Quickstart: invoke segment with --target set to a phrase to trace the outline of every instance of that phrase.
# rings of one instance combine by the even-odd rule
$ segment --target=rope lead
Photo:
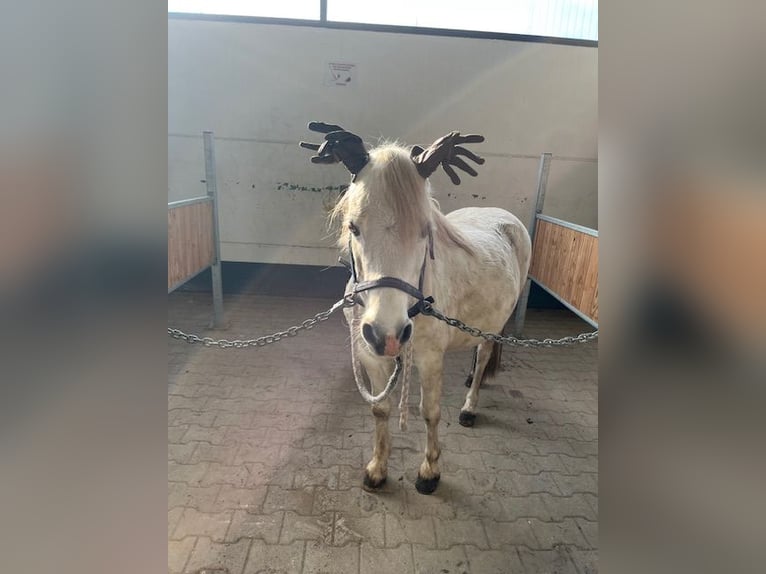
[[[351,326],[351,354],[353,374],[358,391],[364,400],[371,405],[375,405],[386,399],[392,394],[401,378],[402,382],[402,388],[399,406],[400,410],[399,428],[403,431],[407,429],[407,418],[408,412],[407,405],[409,393],[409,381],[411,373],[413,350],[412,341],[407,343],[402,354],[396,358],[394,370],[390,377],[383,391],[377,395],[373,395],[365,388],[361,362],[358,357],[356,351],[357,344],[356,340],[359,329],[359,319],[358,314],[354,308],[354,314]]]

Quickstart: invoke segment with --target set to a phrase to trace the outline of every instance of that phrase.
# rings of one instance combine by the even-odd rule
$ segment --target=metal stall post
[[[224,322],[220,246],[218,203],[218,197],[214,148],[213,133],[205,130],[203,134],[205,165],[205,178],[208,196],[212,199],[212,215],[214,251],[214,261],[211,267],[212,279],[213,309],[213,328],[223,328]]]
[[[534,245],[537,217],[542,213],[546,194],[547,182],[552,154],[547,152],[541,155],[538,173],[536,205],[528,227],[528,231],[533,245]],[[528,301],[529,294],[531,286],[531,280],[528,276],[516,307],[514,332],[515,336],[521,336],[523,330]]]

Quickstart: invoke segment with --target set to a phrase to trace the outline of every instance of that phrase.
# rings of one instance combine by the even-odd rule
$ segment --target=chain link
[[[228,340],[224,339],[216,340],[209,337],[202,337],[192,334],[188,334],[178,329],[172,328],[167,329],[168,335],[175,339],[179,339],[191,344],[200,343],[207,347],[232,348],[263,347],[277,342],[285,338],[294,337],[301,331],[311,329],[320,323],[326,321],[333,313],[342,308],[353,307],[355,303],[354,294],[348,294],[338,301],[328,310],[321,312],[297,325],[275,333],[248,340]],[[429,302],[423,301],[421,311],[424,315],[431,316],[472,336],[507,345],[527,347],[550,347],[589,342],[598,338],[598,330],[573,336],[569,336],[556,339],[547,338],[543,339],[522,339],[511,336],[504,336],[493,333],[486,333],[477,328],[471,327],[457,319],[446,316],[436,309]]]
[[[558,339],[544,338],[546,339],[522,339],[511,336],[504,336],[493,333],[486,333],[477,328],[471,327],[457,319],[446,316],[436,309],[429,302],[424,302],[421,311],[423,314],[431,316],[444,322],[474,337],[480,337],[486,340],[514,346],[531,347],[543,347],[564,346],[579,343],[585,343],[598,338],[598,330],[588,333],[582,333],[576,336],[569,336]]]
[[[351,307],[355,304],[352,295],[346,295],[327,310],[319,313],[297,325],[275,333],[248,340],[228,340],[224,339],[216,340],[209,337],[202,337],[192,334],[188,334],[178,329],[172,328],[167,329],[168,335],[175,339],[179,339],[191,344],[200,343],[207,347],[232,348],[263,347],[277,342],[285,338],[294,337],[301,331],[311,329],[320,323],[326,321],[333,313],[342,308]]]

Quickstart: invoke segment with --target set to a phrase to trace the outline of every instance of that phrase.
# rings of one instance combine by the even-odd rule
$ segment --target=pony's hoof
[[[416,489],[420,494],[429,495],[433,493],[436,489],[438,485],[440,478],[440,474],[434,477],[429,479],[425,479],[418,475],[415,485]]]
[[[459,415],[459,424],[465,427],[473,427],[475,423],[476,418],[476,414],[465,411],[461,411]]]
[[[469,375],[465,381],[465,385],[467,388],[471,388],[473,380],[473,374]]]
[[[363,482],[363,486],[366,490],[375,491],[382,487],[386,481],[387,477],[385,476],[377,481],[372,479],[365,471]]]

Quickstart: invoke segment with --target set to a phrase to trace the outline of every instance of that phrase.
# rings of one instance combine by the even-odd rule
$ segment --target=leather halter
[[[350,294],[355,296],[355,300],[359,305],[364,306],[363,301],[357,296],[363,292],[379,288],[394,288],[404,292],[418,301],[407,310],[408,317],[412,318],[421,312],[425,302],[434,303],[433,296],[425,297],[422,291],[423,287],[426,267],[428,259],[434,260],[433,241],[432,231],[428,227],[428,240],[426,250],[420,271],[418,284],[417,288],[399,278],[386,276],[374,280],[360,281],[358,277],[352,246],[352,238],[349,234],[348,248],[350,263],[339,257],[339,262],[349,269],[353,283],[353,288]]]

